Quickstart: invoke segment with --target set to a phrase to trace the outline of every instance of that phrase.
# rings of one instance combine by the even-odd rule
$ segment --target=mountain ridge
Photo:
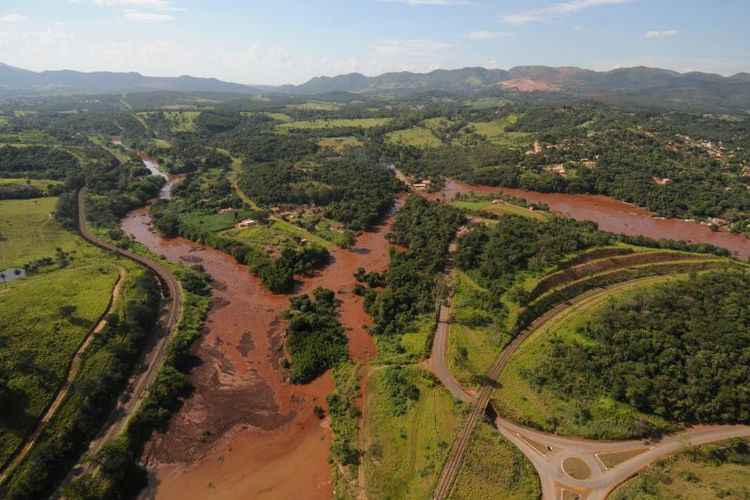
[[[248,85],[186,75],[175,77],[154,77],[135,72],[82,72],[70,70],[59,70],[36,72],[0,63],[0,95],[38,95],[66,93],[127,93],[160,91],[229,93],[253,95],[271,93],[303,96],[344,92],[358,94],[404,94],[435,91],[469,94],[481,92],[556,93],[578,97],[603,99],[623,103],[635,102],[651,106],[691,106],[697,109],[738,110],[750,113],[750,73],[740,73],[730,76],[701,72],[680,73],[672,70],[642,66],[599,71],[572,66],[523,65],[505,69],[470,67],[455,69],[439,69],[426,73],[390,72],[375,76],[353,73],[331,76],[317,76],[299,85],[266,86],[262,85]]]

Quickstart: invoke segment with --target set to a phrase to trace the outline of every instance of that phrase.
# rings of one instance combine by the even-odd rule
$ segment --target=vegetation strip
[[[78,194],[78,218],[79,230],[82,237],[91,243],[103,249],[123,256],[147,268],[156,274],[163,286],[167,290],[170,301],[164,326],[168,334],[161,338],[155,347],[155,352],[146,370],[138,376],[138,379],[124,408],[123,414],[113,422],[93,450],[94,454],[114,436],[121,431],[147,391],[156,378],[167,353],[167,341],[176,328],[181,318],[182,312],[182,288],[172,273],[165,267],[145,257],[124,249],[119,248],[94,236],[87,228],[87,223],[85,202],[86,188],[82,188]]]

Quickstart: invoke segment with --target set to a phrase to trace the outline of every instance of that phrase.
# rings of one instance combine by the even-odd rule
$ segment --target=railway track
[[[493,384],[484,384],[479,392],[474,406],[463,427],[454,441],[451,450],[445,463],[433,495],[434,500],[444,500],[448,499],[463,462],[466,451],[471,441],[472,434],[485,413],[494,389]],[[524,341],[528,339],[534,332],[552,318],[571,305],[570,301],[561,303],[535,320],[500,353],[485,375],[493,382],[497,380],[513,355]],[[601,287],[592,289],[576,297],[575,302],[582,301],[607,289],[615,288],[617,286],[608,288]]]
[[[89,231],[86,224],[86,207],[85,202],[86,188],[82,188],[78,194],[78,225],[81,236],[87,241],[98,247],[131,260],[153,272],[159,280],[162,286],[162,293],[170,300],[163,323],[163,328],[166,333],[159,338],[147,356],[147,368],[136,376],[129,399],[118,407],[116,411],[117,417],[109,423],[106,431],[90,445],[89,452],[96,453],[113,437],[121,432],[155,380],[162,365],[167,355],[168,340],[176,328],[180,320],[182,312],[182,289],[176,278],[170,270],[162,265],[146,257],[118,247],[100,239]]]

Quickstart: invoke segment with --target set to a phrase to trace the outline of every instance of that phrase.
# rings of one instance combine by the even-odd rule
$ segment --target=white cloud
[[[172,0],[92,0],[93,4],[101,7],[105,7],[125,9],[130,12],[133,11],[172,12],[184,12],[186,9],[175,6]],[[72,3],[80,4],[82,0],[68,0]]]
[[[127,11],[124,15],[125,18],[131,21],[149,23],[158,23],[171,22],[175,20],[175,17],[169,14],[139,11]]]
[[[678,30],[663,30],[661,31],[649,31],[645,33],[644,38],[649,39],[660,39],[673,37],[678,34]]]
[[[93,0],[95,5],[107,7],[119,7],[142,8],[147,8],[161,10],[168,10],[172,8],[171,2],[167,0]]]
[[[469,5],[473,3],[468,0],[378,0],[379,2],[384,3],[398,3],[413,6],[452,6]]]
[[[486,31],[478,31],[474,32],[471,32],[466,35],[466,38],[477,41],[484,40],[490,40],[495,39],[500,37],[504,37],[511,36],[511,33],[504,32]]]
[[[378,43],[374,47],[374,52],[379,55],[388,57],[397,56],[416,58],[421,58],[432,57],[439,51],[451,48],[453,46],[447,43],[429,40],[389,40]]]
[[[541,22],[547,19],[561,16],[562,15],[575,13],[582,10],[601,6],[618,5],[632,2],[633,0],[569,0],[569,1],[557,3],[544,7],[521,12],[514,14],[503,16],[502,20],[508,24],[521,25],[536,22]]]
[[[11,14],[0,15],[0,22],[7,23],[14,23],[21,22],[27,20],[27,17],[20,14],[14,13],[9,13]]]

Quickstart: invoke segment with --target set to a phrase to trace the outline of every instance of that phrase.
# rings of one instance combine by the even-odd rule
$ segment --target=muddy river
[[[592,195],[575,195],[555,193],[542,193],[513,189],[484,186],[475,186],[455,181],[448,181],[441,195],[443,199],[452,199],[459,193],[477,192],[482,193],[502,192],[509,195],[524,199],[530,202],[547,204],[553,212],[576,219],[596,222],[601,230],[634,236],[641,235],[655,239],[665,239],[680,240],[696,243],[706,243],[727,249],[739,258],[746,259],[750,258],[750,240],[744,236],[723,231],[713,231],[706,225],[696,222],[690,222],[677,219],[666,219],[655,216],[648,211],[633,205],[604,196]]]
[[[325,406],[325,398],[333,389],[333,379],[328,373],[310,385],[300,386],[287,383],[280,368],[285,325],[279,314],[288,307],[288,297],[271,294],[246,268],[222,252],[179,238],[166,240],[152,231],[146,208],[131,212],[122,223],[123,229],[154,252],[176,262],[201,264],[215,281],[213,303],[202,338],[193,350],[202,362],[190,375],[196,390],[170,424],[168,431],[153,438],[143,455],[153,478],[145,498],[182,500],[188,498],[243,499],[329,499],[332,493],[328,460],[331,437],[327,420],[320,421],[312,412],[315,405]],[[553,211],[578,219],[597,222],[604,231],[710,243],[730,249],[738,256],[750,257],[750,239],[722,232],[717,233],[698,223],[659,219],[642,209],[604,197],[537,193],[502,188],[504,193],[548,204]],[[355,270],[361,266],[378,272],[387,268],[389,245],[385,238],[392,222],[391,218],[385,225],[360,237],[354,250],[332,249],[333,262],[315,276],[306,279],[298,292],[305,293],[319,286],[333,289],[342,301],[342,321],[349,332],[351,357],[364,361],[375,355],[375,345],[365,329],[369,321],[360,298],[352,293]],[[449,199],[463,192],[496,192],[500,189],[449,182],[440,198]],[[159,166],[149,158],[142,158],[149,169]],[[162,197],[168,197],[173,180],[163,190]]]
[[[280,368],[285,324],[279,316],[288,306],[289,296],[270,294],[248,270],[226,254],[181,238],[166,240],[152,231],[147,209],[140,209],[130,213],[122,223],[123,229],[154,252],[176,262],[201,264],[215,281],[213,303],[202,338],[193,350],[202,362],[190,375],[196,391],[172,421],[167,432],[156,436],[147,447],[144,457],[152,476],[151,486],[144,497],[183,500],[187,498],[252,499],[326,499],[332,496],[328,459],[331,437],[326,420],[321,421],[312,413],[315,405],[326,406],[325,398],[333,389],[333,378],[327,373],[312,384],[301,386],[288,384]],[[385,239],[391,220],[376,231],[362,234],[353,250],[331,249],[333,263],[316,275],[305,280],[298,292],[307,293],[320,286],[334,290],[342,301],[342,321],[348,331],[352,358],[366,361],[376,353],[374,343],[364,328],[369,321],[360,298],[351,292],[355,282],[353,275],[358,267],[381,271],[387,269],[389,245]]]

